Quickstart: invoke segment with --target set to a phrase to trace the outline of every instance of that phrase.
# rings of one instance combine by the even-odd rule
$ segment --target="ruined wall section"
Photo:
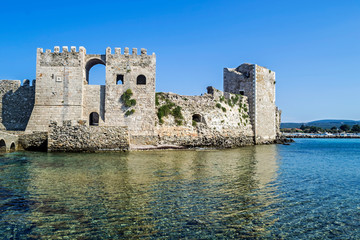
[[[223,83],[224,91],[235,94],[242,94],[248,98],[249,108],[249,113],[250,119],[252,126],[255,126],[255,65],[251,64],[245,63],[236,68],[224,68],[223,79],[224,77]]]
[[[275,104],[275,72],[263,67],[253,64],[243,64],[236,68],[224,68],[224,91],[234,93],[241,93],[248,97],[249,101],[249,113],[254,133],[256,143],[270,142],[276,139],[278,121],[276,116],[277,112]]]
[[[157,111],[162,108],[166,108],[166,105],[174,105],[170,109],[172,112],[178,105],[181,109],[182,118],[175,117],[171,114],[161,118],[163,122],[161,123],[157,117],[156,124],[156,131],[159,138],[159,144],[171,144],[185,146],[233,147],[238,146],[248,145],[253,143],[253,134],[252,127],[249,120],[248,113],[249,109],[247,97],[222,92],[211,87],[209,93],[199,96],[183,96],[171,93],[157,93]]]
[[[77,53],[75,46],[71,48],[70,52],[67,47],[64,46],[61,53],[59,47],[55,47],[52,53],[50,49],[45,52],[40,48],[37,49],[36,83],[35,106],[28,125],[25,131],[47,131],[50,120],[56,120],[60,121],[69,120],[77,120],[82,118],[83,90],[83,82],[85,70],[84,71],[84,66],[86,50],[82,46]]]
[[[255,129],[256,143],[261,143],[269,141],[272,141],[276,139],[276,125],[277,127],[276,115],[277,111],[275,103],[275,72],[260,66],[256,65],[256,114],[255,118],[256,122],[255,125]]]
[[[92,126],[82,125],[70,120],[59,124],[55,121],[50,122],[48,137],[48,151],[75,152],[87,152],[110,151],[124,151],[129,149],[129,135],[127,127],[121,126]]]
[[[0,106],[0,126],[1,130],[7,130],[24,131],[27,125],[32,111],[34,106],[35,91],[35,87],[30,85],[30,80],[24,80],[22,86],[20,80],[0,80],[0,99],[1,97]],[[35,82],[34,80],[33,84],[34,86]]]
[[[120,48],[115,48],[115,53],[111,53],[111,49],[107,47],[106,54],[106,79],[105,102],[105,121],[107,126],[112,126],[119,125],[128,126],[130,132],[132,136],[153,136],[156,116],[155,109],[155,84],[156,62],[155,54],[147,55],[146,49],[141,49],[141,53],[139,56],[136,48],[132,49],[131,55],[128,48],[124,49],[123,55]],[[133,95],[131,98],[136,100],[136,105],[130,108],[126,107],[120,98],[127,89],[132,89]],[[144,75],[146,79],[146,84],[137,84],[137,79],[140,75]],[[126,112],[132,109],[136,111],[132,114],[126,116]]]

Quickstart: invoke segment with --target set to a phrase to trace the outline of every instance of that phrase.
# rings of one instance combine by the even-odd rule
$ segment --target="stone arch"
[[[92,67],[93,67],[100,64],[101,65],[107,66],[106,65],[105,60],[104,62],[101,58],[92,58],[88,60],[85,66],[86,76],[86,81],[88,85],[89,83],[89,78],[90,74],[89,74]],[[106,77],[105,75],[104,78]]]
[[[3,138],[2,140],[1,138],[0,143],[0,152],[6,152],[6,144]]]
[[[136,84],[139,85],[146,85],[146,77],[145,76],[141,74],[141,76],[140,74],[137,78]]]
[[[90,112],[89,119],[89,125],[92,126],[98,126],[99,124],[99,114],[96,112],[92,112],[91,114]]]
[[[10,146],[10,152],[14,152],[16,150],[16,146],[14,142],[12,142]]]
[[[198,123],[202,122],[202,116],[199,114],[193,114],[192,116],[192,120]]]

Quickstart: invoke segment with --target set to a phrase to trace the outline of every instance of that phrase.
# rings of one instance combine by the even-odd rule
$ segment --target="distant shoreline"
[[[360,138],[360,135],[321,135],[303,134],[283,134],[283,136],[290,138]]]

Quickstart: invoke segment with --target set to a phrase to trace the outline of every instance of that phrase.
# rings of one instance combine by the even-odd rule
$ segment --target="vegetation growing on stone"
[[[163,117],[165,117],[169,115],[170,114],[173,116],[177,125],[181,125],[183,124],[183,120],[184,118],[181,111],[181,107],[176,105],[168,99],[161,98],[165,101],[165,104],[159,107],[158,110],[157,114],[159,121],[160,125],[161,124],[165,121],[163,121]],[[158,97],[162,96],[160,95],[162,94],[158,94]]]
[[[220,96],[219,100],[220,98],[220,102],[224,102],[225,100],[224,96]]]
[[[221,108],[223,112],[226,112],[226,108],[224,107]]]
[[[155,93],[155,105],[158,106],[159,104],[159,99],[163,99],[163,92],[159,92]]]
[[[126,111],[125,116],[127,116],[131,115],[136,111],[133,109]]]
[[[197,126],[197,122],[193,120],[192,121],[192,126],[195,127]]]
[[[123,94],[121,97],[121,99],[126,107],[136,106],[134,105],[136,105],[136,101],[135,99],[131,99],[131,98],[133,94],[132,90],[131,89],[127,89]]]
[[[238,94],[236,94],[236,95],[231,97],[231,99],[234,106],[238,101],[240,98]]]
[[[171,112],[175,119],[183,119],[183,116],[181,112],[181,108],[180,106],[176,106],[172,111],[173,112]]]
[[[221,108],[222,107],[220,103],[216,103],[216,105],[215,105],[217,108]]]

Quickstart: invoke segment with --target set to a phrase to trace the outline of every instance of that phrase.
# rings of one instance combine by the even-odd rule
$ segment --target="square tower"
[[[248,97],[249,105],[249,114],[255,137],[255,143],[261,143],[275,140],[277,136],[277,132],[278,118],[277,113],[278,111],[275,104],[275,72],[272,71],[264,67],[259,66],[255,64],[249,64],[245,63],[236,68],[224,68],[224,91],[227,92],[244,95]]]

